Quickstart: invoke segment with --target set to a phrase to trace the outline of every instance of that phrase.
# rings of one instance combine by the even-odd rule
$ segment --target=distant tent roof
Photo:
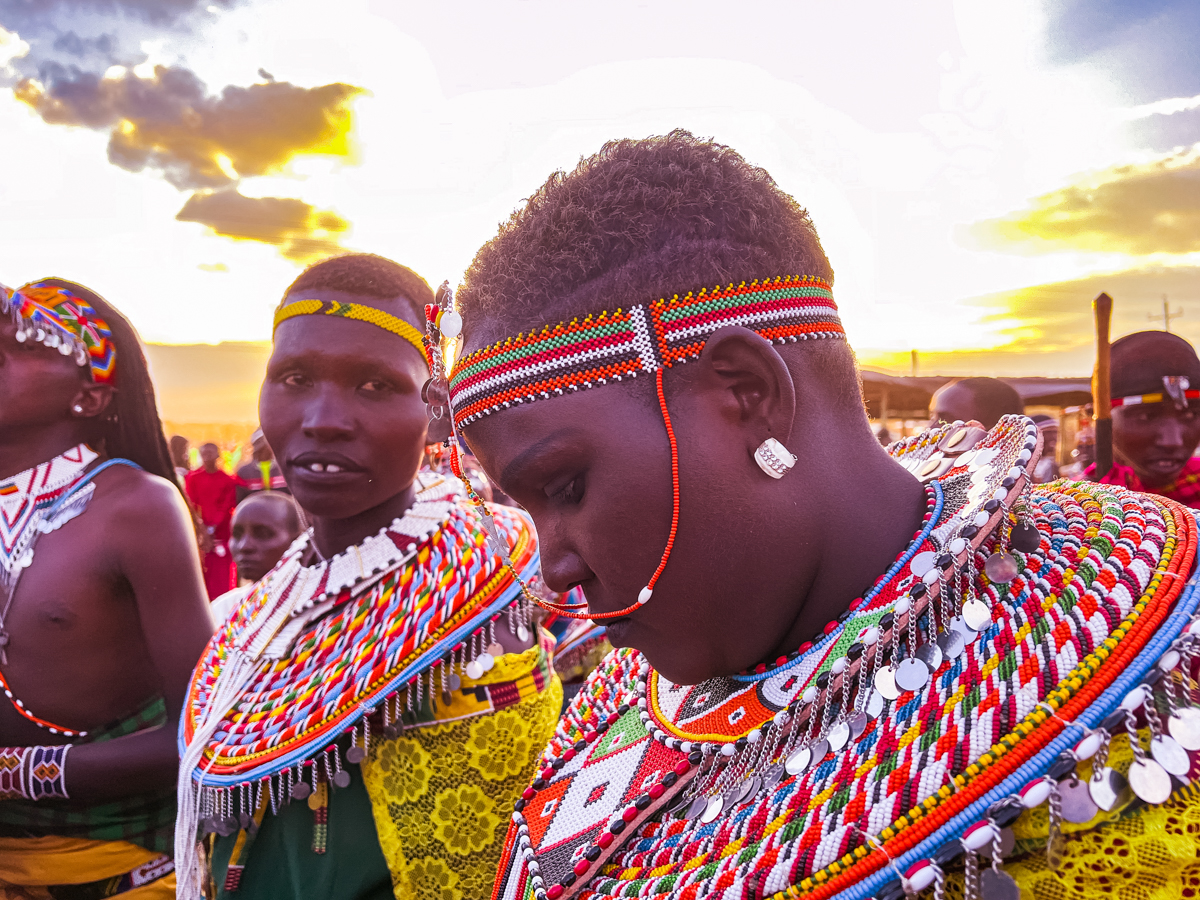
[[[915,377],[895,376],[863,368],[861,372],[864,397],[870,417],[878,418],[882,411],[881,403],[886,390],[889,415],[896,415],[927,412],[933,393],[940,387],[955,378],[948,376],[927,376]],[[1085,405],[1091,401],[1090,378],[1059,379],[1036,377],[1017,377],[1001,379],[1015,388],[1026,405],[1039,405],[1064,407]]]

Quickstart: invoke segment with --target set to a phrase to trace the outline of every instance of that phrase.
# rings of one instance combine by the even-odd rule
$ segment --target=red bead
[[[781,666],[787,662],[787,656],[780,656],[775,662],[775,666]]]
[[[648,793],[651,798],[655,800],[659,799],[663,794],[665,790],[662,784],[657,783],[650,787]]]
[[[835,621],[831,621],[824,627],[823,631],[825,635],[831,634],[837,627],[838,623]]]
[[[805,641],[798,649],[798,652],[802,654],[806,652],[811,649],[813,645],[812,642]]]
[[[584,735],[584,740],[590,743],[595,741],[599,736],[597,732],[593,730],[588,730]]]
[[[533,799],[536,793],[532,787],[526,787],[521,796],[527,801]]]
[[[562,896],[564,889],[561,884],[555,884],[547,889],[546,893],[548,900],[557,900]]]
[[[674,767],[674,772],[680,776],[684,775],[689,769],[691,765],[686,758],[676,763]]]
[[[635,806],[631,806],[622,811],[622,818],[627,822],[631,822],[638,816],[638,811]]]
[[[586,859],[580,859],[573,867],[574,873],[578,876],[583,876],[587,871],[590,864]]]
[[[756,666],[754,670],[756,674],[763,674],[766,670],[766,665],[761,663]]]
[[[849,606],[850,610],[857,610],[861,606],[863,602],[863,598],[858,598],[851,602]]]
[[[569,762],[575,757],[576,753],[574,748],[567,748],[562,754],[562,759],[567,762]]]
[[[549,766],[542,770],[540,774],[543,780],[548,782],[552,780],[556,771],[553,768]]]
[[[619,714],[613,713],[608,716],[606,721],[610,725],[616,724],[619,720]]]
[[[597,839],[596,843],[602,848],[606,849],[613,843],[614,837],[611,832],[605,831]]]

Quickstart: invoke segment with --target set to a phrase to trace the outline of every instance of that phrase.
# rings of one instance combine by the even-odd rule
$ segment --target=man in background
[[[930,408],[931,426],[958,421],[977,421],[990,431],[1005,414],[1024,414],[1024,404],[1014,388],[999,379],[987,377],[972,377],[954,380],[939,388],[932,398]]]
[[[229,552],[230,525],[236,502],[237,481],[219,467],[219,448],[212,442],[200,446],[201,467],[188,473],[185,479],[186,493],[199,515],[204,528],[201,539],[206,590],[211,601],[235,587],[236,576],[232,557]]]
[[[229,617],[252,588],[253,584],[267,575],[303,530],[299,508],[289,494],[273,491],[252,494],[239,504],[233,514],[229,546],[239,581],[242,585],[223,594],[212,602],[210,609],[215,624],[219,624]]]
[[[261,429],[256,429],[251,438],[252,448],[252,460],[237,469],[237,498],[239,502],[254,493],[264,491],[288,491],[287,484],[274,458],[274,454],[266,440]]]
[[[1151,331],[1130,334],[1113,343],[1111,350],[1111,382],[1114,466],[1097,480],[1094,463],[1084,472],[1089,479],[1167,496],[1193,508],[1200,508],[1200,461],[1192,456],[1200,440],[1200,360],[1190,342],[1169,332]]]
[[[191,469],[189,459],[190,447],[188,438],[178,434],[172,436],[169,440],[169,448],[172,465],[181,483]]]

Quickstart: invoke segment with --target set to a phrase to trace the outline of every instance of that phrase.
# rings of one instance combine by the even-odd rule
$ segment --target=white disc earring
[[[74,412],[78,414],[83,412],[83,406],[77,404],[72,407]]]
[[[780,479],[794,466],[798,459],[781,443],[773,438],[766,438],[754,452],[754,459],[763,472],[775,479]]]

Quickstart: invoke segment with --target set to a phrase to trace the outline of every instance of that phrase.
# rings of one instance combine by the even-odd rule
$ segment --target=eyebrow
[[[526,467],[538,456],[566,437],[573,436],[577,433],[577,429],[571,428],[562,428],[547,435],[523,451],[504,468],[500,480],[503,485],[519,479],[520,472]]]

